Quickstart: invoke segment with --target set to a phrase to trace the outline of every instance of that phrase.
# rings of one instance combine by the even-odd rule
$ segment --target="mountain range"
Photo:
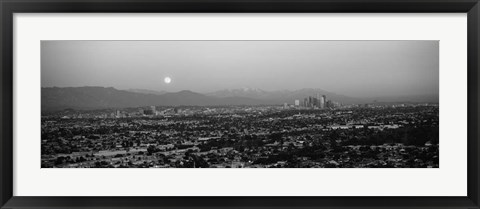
[[[150,94],[158,95],[162,95],[168,93],[167,91],[157,91],[153,90],[141,89],[127,89],[129,90],[125,90],[127,91],[135,93]]]
[[[377,102],[425,102],[438,103],[438,95],[427,95],[396,97],[356,98],[337,94],[319,89],[308,88],[291,91],[290,90],[268,91],[252,88],[232,89],[224,90],[202,94],[186,90],[175,92],[157,91],[138,89],[121,90],[110,87],[43,87],[41,93],[41,97],[42,111],[49,111],[62,110],[67,108],[80,109],[96,109],[115,108],[138,107],[154,105],[157,106],[200,106],[223,105],[277,105],[285,103],[293,104],[295,100],[303,101],[303,99],[312,96],[316,98],[317,94],[326,95],[327,100],[331,100],[346,104],[359,104]]]

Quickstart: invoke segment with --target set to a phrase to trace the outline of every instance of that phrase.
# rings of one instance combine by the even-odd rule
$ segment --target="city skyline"
[[[93,86],[113,87],[121,90],[138,89],[158,91],[177,92],[185,90],[201,93],[207,93],[229,89],[239,89],[243,88],[260,89],[265,91],[296,90],[306,88],[314,88],[352,97],[368,97],[422,95],[438,95],[438,41],[432,41],[42,41],[42,87],[70,87]],[[169,82],[163,82],[168,78]]]
[[[41,168],[222,168],[319,168],[439,168],[439,90],[438,41],[41,41],[41,48],[41,102]]]

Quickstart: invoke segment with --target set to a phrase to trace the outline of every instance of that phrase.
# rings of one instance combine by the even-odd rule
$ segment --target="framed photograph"
[[[52,0],[20,1],[1,0],[1,73],[0,204],[2,208],[343,208],[479,208],[479,145],[478,141],[479,21],[480,6],[477,0],[374,1],[370,0],[311,1],[267,0],[248,1],[186,0],[179,1],[157,0],[136,1],[124,0],[63,1]]]

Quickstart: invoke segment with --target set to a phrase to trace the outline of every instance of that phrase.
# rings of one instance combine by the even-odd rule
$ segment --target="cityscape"
[[[439,151],[439,92],[438,41],[74,41],[41,41],[41,168],[159,168],[223,169],[312,168],[440,168]]]
[[[414,167],[439,168],[438,113],[438,104],[400,104],[378,105],[374,104],[354,105],[345,105],[327,99],[326,95],[317,95],[281,105],[235,106],[149,107],[82,111],[68,110],[42,115],[42,167],[81,168],[280,168],[379,168]]]

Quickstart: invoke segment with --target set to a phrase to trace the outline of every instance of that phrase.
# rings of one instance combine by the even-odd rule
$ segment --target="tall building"
[[[321,97],[320,93],[317,93],[317,98],[316,96],[317,102],[317,107],[321,108]]]
[[[326,97],[327,96],[323,95],[322,96],[320,99],[320,108],[323,109],[325,108],[326,98]]]
[[[156,107],[154,106],[150,106],[150,108],[152,112],[153,115],[157,115],[156,112]]]
[[[295,100],[295,106],[300,106],[300,101],[299,100]]]
[[[284,107],[283,105],[284,109],[287,109],[288,108],[288,104],[286,103],[284,103]]]

